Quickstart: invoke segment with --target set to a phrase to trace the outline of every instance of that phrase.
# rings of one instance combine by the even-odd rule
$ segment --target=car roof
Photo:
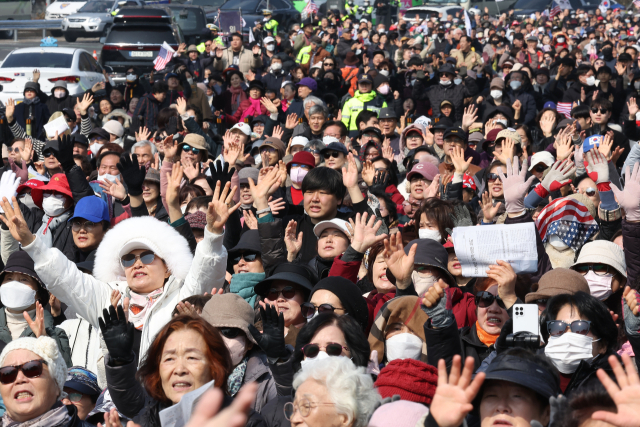
[[[143,6],[141,7],[124,7],[119,10],[116,16],[119,17],[128,17],[132,16],[147,17],[172,17],[170,10],[164,7],[147,7]]]
[[[197,5],[183,4],[175,3],[177,4],[171,4],[167,6],[165,6],[172,10],[191,9],[202,9],[202,6]]]
[[[13,50],[10,54],[19,53],[31,53],[52,52],[69,54],[73,54],[77,51],[84,51],[84,49],[64,47],[31,47],[29,48],[21,48]]]

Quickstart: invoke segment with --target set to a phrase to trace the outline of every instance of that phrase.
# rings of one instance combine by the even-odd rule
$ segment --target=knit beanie
[[[8,354],[12,351],[22,349],[30,351],[38,355],[46,362],[51,376],[59,388],[61,394],[66,380],[67,370],[66,364],[59,350],[55,340],[46,336],[42,336],[38,338],[28,337],[19,338],[8,343],[0,355],[0,366],[4,366],[4,362]]]
[[[403,400],[429,405],[435,393],[438,377],[437,370],[435,367],[423,362],[412,359],[397,359],[390,362],[381,371],[374,385],[377,387],[379,394],[384,398],[391,397],[398,394]]]
[[[315,292],[319,290],[326,290],[331,292],[336,295],[342,304],[345,312],[356,320],[361,325],[363,333],[367,329],[368,323],[368,309],[367,304],[358,286],[349,280],[343,277],[332,276],[322,279],[316,284],[311,293],[309,299],[310,300]]]
[[[387,403],[380,406],[374,413],[369,422],[368,427],[386,427],[390,426],[399,427],[412,427],[423,426],[425,422],[419,423],[425,419],[429,412],[429,408],[422,404],[404,400],[399,400],[393,402]]]

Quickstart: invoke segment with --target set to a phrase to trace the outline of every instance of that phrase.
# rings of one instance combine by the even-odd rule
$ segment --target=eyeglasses
[[[507,310],[503,300],[498,296],[497,296],[485,291],[476,293],[475,302],[477,307],[486,308],[490,307],[496,300],[499,307],[505,310]]]
[[[74,402],[80,402],[82,398],[83,394],[78,392],[74,392],[72,393],[68,393],[68,397],[69,401]]]
[[[596,275],[601,276],[606,276],[609,272],[609,266],[604,264],[583,264],[574,266],[574,270],[582,274],[582,275],[586,275],[589,271],[593,271]]]
[[[273,301],[277,300],[281,294],[285,299],[291,299],[295,297],[296,291],[295,287],[289,286],[285,286],[282,290],[278,290],[274,288],[269,289],[265,296],[266,299]]]
[[[244,259],[246,263],[247,262],[252,262],[256,260],[257,254],[255,253],[243,253],[245,254],[240,254],[232,259],[233,263],[235,264],[239,263],[241,259]]]
[[[543,298],[534,301],[531,303],[538,305],[539,307],[546,308],[548,300],[547,298]]]
[[[222,327],[218,329],[220,330],[220,331],[223,336],[229,339],[233,339],[239,336],[239,335],[241,331],[239,328],[227,327]]]
[[[95,228],[97,224],[93,222],[89,221],[73,220],[72,223],[72,231],[77,232],[84,228],[87,232],[91,232]]]
[[[55,157],[55,154],[51,151],[47,151],[42,153],[45,158],[54,157]]]
[[[311,403],[307,398],[302,398],[296,403],[291,402],[287,402],[284,406],[284,411],[285,417],[288,421],[292,418],[296,411],[300,413],[303,418],[308,416],[310,413],[312,408],[322,405],[335,405],[335,403]]]
[[[324,66],[333,66],[336,64],[332,63],[324,63]]]
[[[302,347],[302,351],[305,357],[310,358],[315,358],[319,353],[321,348],[324,348],[325,352],[330,356],[341,356],[343,348],[344,349],[349,352],[349,348],[345,347],[338,343],[328,343],[326,346],[322,347],[317,344],[311,343]]]
[[[27,378],[35,378],[40,376],[43,371],[43,364],[47,364],[47,362],[43,360],[33,360],[20,365],[7,366],[0,368],[0,383],[5,384],[13,384],[15,381],[20,370]]]
[[[314,149],[305,149],[307,150],[303,150],[310,153],[314,155],[318,155],[320,154],[320,150]]]
[[[598,114],[596,113],[600,112],[600,114],[605,114],[609,112],[609,110],[608,109],[592,107],[591,110],[591,112],[594,114]]]
[[[567,328],[570,328],[571,332],[582,335],[586,335],[589,333],[591,321],[577,320],[570,323],[565,322],[560,320],[554,320],[552,321],[548,321],[547,324],[548,331],[550,336],[557,337],[562,335],[566,332]]]
[[[8,148],[8,152],[20,153],[20,148],[18,147],[14,147],[16,148]]]
[[[197,154],[201,151],[198,149],[185,144],[182,148],[183,151],[187,151],[191,150],[193,154]]]
[[[121,256],[121,264],[124,268],[128,268],[134,265],[137,260],[139,260],[145,265],[151,264],[155,258],[155,253],[149,250],[143,252],[139,255],[135,255],[131,253]]]
[[[325,152],[323,155],[324,159],[329,159],[330,157],[337,158],[343,153],[341,153],[336,151],[333,151],[329,152]]]
[[[595,196],[595,195],[597,191],[596,189],[592,187],[589,187],[584,191],[587,196],[591,197]]]
[[[306,302],[301,305],[301,313],[305,318],[310,319],[315,315],[316,311],[319,313],[332,312],[336,310],[344,310],[344,308],[334,307],[330,304],[326,303],[316,306],[312,303]]]
[[[500,176],[498,174],[492,173],[488,173],[486,176],[488,181],[491,182],[498,180],[501,180]]]

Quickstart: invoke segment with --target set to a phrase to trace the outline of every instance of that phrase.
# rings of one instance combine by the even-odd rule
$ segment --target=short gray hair
[[[147,140],[143,140],[134,144],[131,148],[131,154],[135,154],[135,149],[138,148],[148,146],[152,147],[151,148],[152,153],[154,156],[157,152],[157,149],[155,145],[151,142]]]
[[[365,373],[364,367],[356,367],[352,361],[345,357],[330,357],[325,359],[314,361],[299,371],[294,378],[293,385],[295,390],[308,379],[313,379],[325,385],[338,413],[347,416],[353,427],[366,427],[373,413],[381,401],[381,397],[375,388],[371,376]]]
[[[326,146],[321,140],[312,140],[308,143],[306,145],[304,148],[305,151],[314,150],[321,150],[327,147]]]
[[[311,116],[315,114],[322,114],[326,120],[327,117],[328,118],[329,113],[328,108],[323,105],[319,105],[315,104],[317,105],[312,106],[309,111],[309,116]]]
[[[303,104],[303,108],[306,109],[309,103],[310,104],[319,105],[324,106],[324,102],[319,98],[314,96],[306,96],[308,97],[304,99]]]

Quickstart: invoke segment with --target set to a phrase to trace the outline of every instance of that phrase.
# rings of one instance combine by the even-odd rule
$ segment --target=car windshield
[[[257,10],[256,5],[258,2],[255,0],[230,0],[224,3],[224,9],[233,9],[237,10],[240,9],[244,11],[249,11],[253,12],[253,11]],[[266,9],[266,3],[264,7]]]
[[[192,3],[194,5],[201,6],[214,7],[216,8],[222,6],[225,2],[225,0],[193,0]]]
[[[11,53],[2,64],[1,68],[26,68],[30,69],[39,68],[71,68],[73,58],[73,54],[46,52],[43,53],[32,52],[28,53]]]
[[[173,12],[174,18],[176,22],[180,27],[184,31],[188,31],[197,30],[203,28],[205,24],[202,14],[198,14],[195,9],[179,8],[171,8]]]
[[[107,37],[106,44],[156,44],[161,45],[165,40],[168,44],[173,45],[178,44],[171,28],[167,26],[147,26],[135,28],[126,26],[118,26],[111,31]]]
[[[538,10],[542,11],[548,7],[550,2],[549,0],[518,0],[514,6],[514,10]]]
[[[93,13],[106,13],[110,11],[112,6],[113,6],[113,2],[109,1],[90,1],[80,8],[78,12]]]

